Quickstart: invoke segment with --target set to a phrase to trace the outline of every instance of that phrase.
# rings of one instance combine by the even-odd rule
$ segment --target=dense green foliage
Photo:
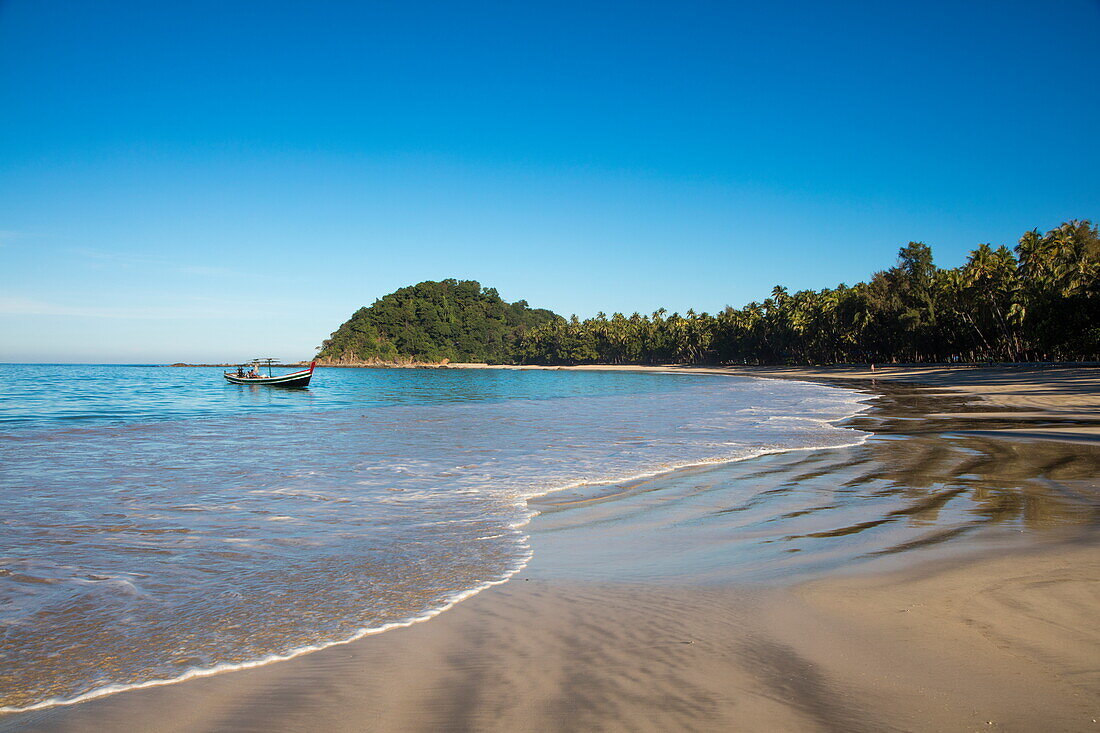
[[[439,282],[430,281],[400,289],[355,312],[322,346],[317,359],[332,362],[469,361],[495,363],[511,362],[514,357],[515,345],[528,329],[563,319],[548,310],[529,308],[525,300],[510,304],[502,300],[495,289],[482,287],[478,282],[449,279]]]
[[[648,316],[599,313],[593,319],[564,319],[546,310],[530,310],[525,302],[503,303],[494,289],[482,289],[477,282],[428,282],[393,293],[354,314],[325,344],[319,356],[328,360],[381,361],[486,361],[492,363],[570,364],[601,363],[706,363],[825,364],[829,363],[1078,360],[1100,360],[1100,236],[1088,221],[1070,221],[1044,234],[1036,230],[1025,233],[1014,250],[981,244],[961,267],[938,269],[928,245],[911,242],[900,250],[897,265],[855,285],[795,292],[776,286],[770,298],[713,315],[688,310],[685,316],[660,310]]]
[[[896,266],[873,275],[868,283],[792,293],[777,285],[770,298],[710,315],[689,310],[684,316],[660,310],[649,316],[601,313],[588,320],[551,321],[522,335],[515,357],[520,362],[552,364],[614,363],[787,363],[1007,361],[1030,360],[1095,360],[1100,358],[1100,237],[1088,221],[1071,221],[1043,235],[1037,230],[1026,233],[1013,250],[981,244],[961,267],[949,269],[936,268],[929,246],[912,242],[900,250]]]

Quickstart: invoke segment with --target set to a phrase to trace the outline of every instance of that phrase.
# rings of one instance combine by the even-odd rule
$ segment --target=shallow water
[[[666,376],[654,380],[635,373],[520,372],[503,370],[318,369],[310,389],[273,389],[256,385],[231,385],[220,377],[223,368],[98,365],[0,364],[0,381],[4,386],[0,409],[0,432],[33,428],[57,428],[223,416],[250,417],[265,414],[376,406],[456,403],[579,396],[648,393],[673,390],[683,377]],[[275,368],[275,375],[294,370]]]
[[[771,452],[861,443],[867,433],[830,424],[861,409],[858,393],[803,383],[686,375],[539,372],[322,370],[309,390],[287,391],[226,385],[215,370],[141,367],[2,367],[8,391],[0,409],[0,665],[0,706],[20,709],[220,668],[264,662],[430,616],[449,604],[516,571],[530,556],[523,527],[531,515],[526,499],[563,488],[628,480],[688,465],[735,460]]]

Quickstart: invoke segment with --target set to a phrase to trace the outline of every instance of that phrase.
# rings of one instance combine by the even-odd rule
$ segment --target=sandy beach
[[[261,731],[328,730],[845,730],[1098,730],[1100,717],[1100,551],[1095,527],[1100,510],[1100,369],[1087,367],[935,368],[695,370],[846,385],[866,392],[872,408],[843,423],[874,434],[864,445],[779,454],[703,469],[691,469],[607,490],[562,492],[538,500],[539,515],[529,527],[534,558],[521,573],[429,621],[268,666],[99,698],[85,703],[0,718],[2,730]]]

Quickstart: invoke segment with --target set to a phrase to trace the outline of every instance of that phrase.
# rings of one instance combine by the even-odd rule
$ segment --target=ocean
[[[623,482],[691,466],[732,462],[769,453],[859,444],[868,434],[832,424],[863,409],[859,392],[806,383],[711,375],[572,371],[319,369],[308,391],[229,385],[216,369],[86,365],[0,365],[0,601],[0,712],[33,709],[282,659],[426,619],[520,570],[531,556],[525,526],[534,514],[527,500],[559,490]]]

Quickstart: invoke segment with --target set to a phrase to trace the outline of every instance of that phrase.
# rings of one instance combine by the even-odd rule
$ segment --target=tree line
[[[777,285],[767,299],[712,314],[689,310],[683,315],[660,309],[650,315],[617,313],[585,319],[562,317],[544,309],[531,309],[525,301],[508,304],[493,290],[473,281],[432,281],[401,289],[356,312],[324,344],[317,358],[330,362],[472,361],[521,364],[798,364],[993,361],[1100,361],[1100,236],[1091,222],[1071,220],[1045,233],[1035,229],[1024,234],[1013,249],[980,244],[958,268],[937,268],[930,247],[913,241],[900,249],[896,265],[854,285],[794,292]]]
[[[661,309],[649,315],[600,314],[588,319],[553,319],[521,334],[514,347],[513,361],[532,364],[657,363],[818,364],[841,363],[995,361],[1067,361],[1100,359],[1100,237],[1091,222],[1073,220],[1045,233],[1035,230],[1025,233],[1014,248],[979,245],[959,268],[937,268],[930,247],[914,241],[901,248],[896,265],[856,285],[794,292],[777,285],[767,299],[710,315],[689,310],[683,315]]]

